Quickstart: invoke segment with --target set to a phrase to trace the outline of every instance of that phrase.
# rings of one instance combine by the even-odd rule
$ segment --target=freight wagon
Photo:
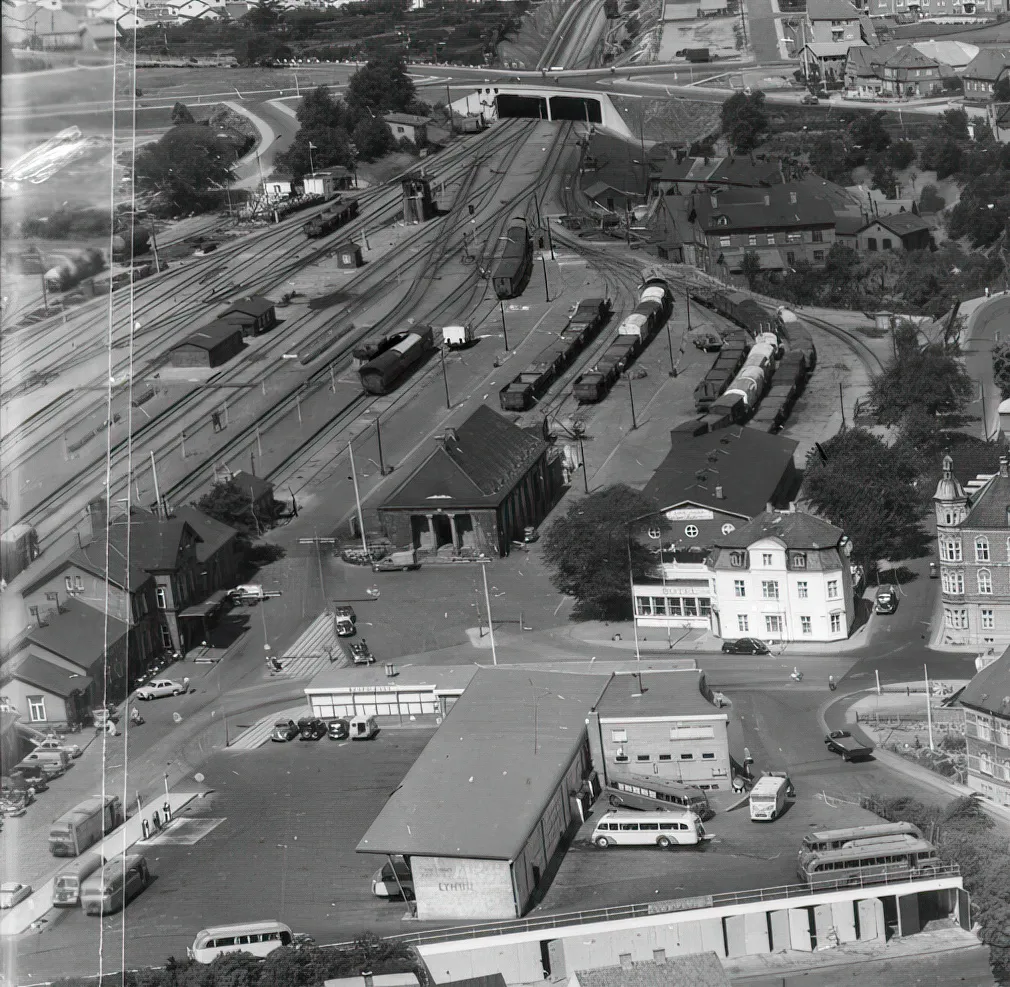
[[[309,238],[318,238],[329,234],[341,227],[358,215],[358,203],[357,199],[339,200],[329,205],[317,215],[308,220],[303,226],[303,230]]]
[[[404,377],[434,349],[434,332],[432,326],[418,326],[409,331],[403,333],[382,352],[360,368],[359,372],[364,389],[371,394],[385,394],[395,387]]]
[[[532,269],[533,246],[525,219],[515,217],[510,223],[506,234],[504,251],[494,271],[492,280],[495,293],[499,299],[509,299],[521,295],[527,285]]]

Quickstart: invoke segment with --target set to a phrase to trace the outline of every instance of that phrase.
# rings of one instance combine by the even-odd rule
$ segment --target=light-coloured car
[[[64,752],[45,751],[41,752],[33,751],[24,757],[17,767],[30,767],[37,766],[44,772],[47,778],[59,777],[65,773],[70,763],[69,755]]]
[[[79,745],[64,742],[59,738],[55,736],[47,736],[43,741],[36,746],[35,751],[42,751],[48,750],[55,751],[62,751],[66,753],[71,757],[76,759],[81,756],[82,750]]]
[[[170,696],[177,696],[184,693],[185,689],[182,683],[168,679],[156,679],[137,689],[135,695],[138,700],[150,700]]]
[[[32,886],[15,882],[5,882],[0,885],[0,909],[7,909],[12,908],[22,901],[28,898],[32,893]]]

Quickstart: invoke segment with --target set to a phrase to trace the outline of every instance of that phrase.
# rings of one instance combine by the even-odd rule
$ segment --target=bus
[[[279,947],[291,945],[294,937],[290,928],[284,923],[273,920],[266,920],[214,927],[202,930],[197,935],[192,946],[186,948],[189,958],[199,963],[209,964],[217,957],[228,953],[245,952],[261,959]]]
[[[813,887],[833,887],[848,884],[860,884],[886,880],[891,876],[909,878],[934,874],[941,865],[936,848],[925,840],[915,840],[906,844],[876,844],[869,842],[865,845],[839,849],[804,853],[799,859],[798,874],[801,881]]]
[[[703,824],[697,814],[689,810],[662,810],[653,812],[636,811],[611,811],[604,814],[593,831],[592,840],[598,848],[617,846],[658,846],[663,848],[696,845],[711,838],[706,832]]]
[[[778,817],[785,808],[787,790],[789,786],[789,778],[779,775],[766,775],[757,780],[749,795],[749,809],[751,821],[771,821]]]
[[[610,779],[606,791],[610,805],[616,808],[651,810],[676,807],[693,811],[703,820],[711,819],[715,814],[710,805],[706,793],[699,788],[664,779],[630,775],[624,780]]]
[[[922,839],[923,835],[920,829],[911,823],[899,822],[877,824],[811,833],[804,836],[800,853],[838,849],[856,840],[875,839],[895,835],[910,835],[917,839]]]

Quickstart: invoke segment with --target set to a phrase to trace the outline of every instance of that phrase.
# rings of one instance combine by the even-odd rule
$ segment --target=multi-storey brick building
[[[967,747],[969,786],[1000,805],[1010,807],[1010,648],[999,659],[985,667],[973,678],[960,697],[959,702],[965,711],[965,732]]]
[[[953,644],[973,644],[1010,643],[1010,469],[1007,458],[1001,458],[999,472],[993,476],[981,477],[966,492],[953,473],[953,460],[947,455],[943,461],[943,473],[934,495],[941,576],[941,588],[945,630],[943,642]]]

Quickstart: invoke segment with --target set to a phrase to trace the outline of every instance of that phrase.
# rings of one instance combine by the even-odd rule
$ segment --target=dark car
[[[275,724],[272,731],[270,740],[278,742],[288,742],[299,736],[300,732],[299,727],[292,719],[278,720]]]
[[[724,641],[722,645],[722,653],[729,654],[738,654],[765,655],[771,653],[768,645],[758,639],[750,638],[742,638],[734,641]]]
[[[349,727],[349,721],[345,719],[337,719],[329,722],[328,733],[329,739],[334,740],[340,740],[349,739],[350,734]]]
[[[874,609],[877,614],[889,615],[896,612],[898,605],[898,595],[896,591],[893,587],[888,586],[878,590],[876,597]]]
[[[298,721],[299,739],[302,741],[317,741],[328,735],[328,731],[327,724],[322,720],[318,718],[303,718]]]

